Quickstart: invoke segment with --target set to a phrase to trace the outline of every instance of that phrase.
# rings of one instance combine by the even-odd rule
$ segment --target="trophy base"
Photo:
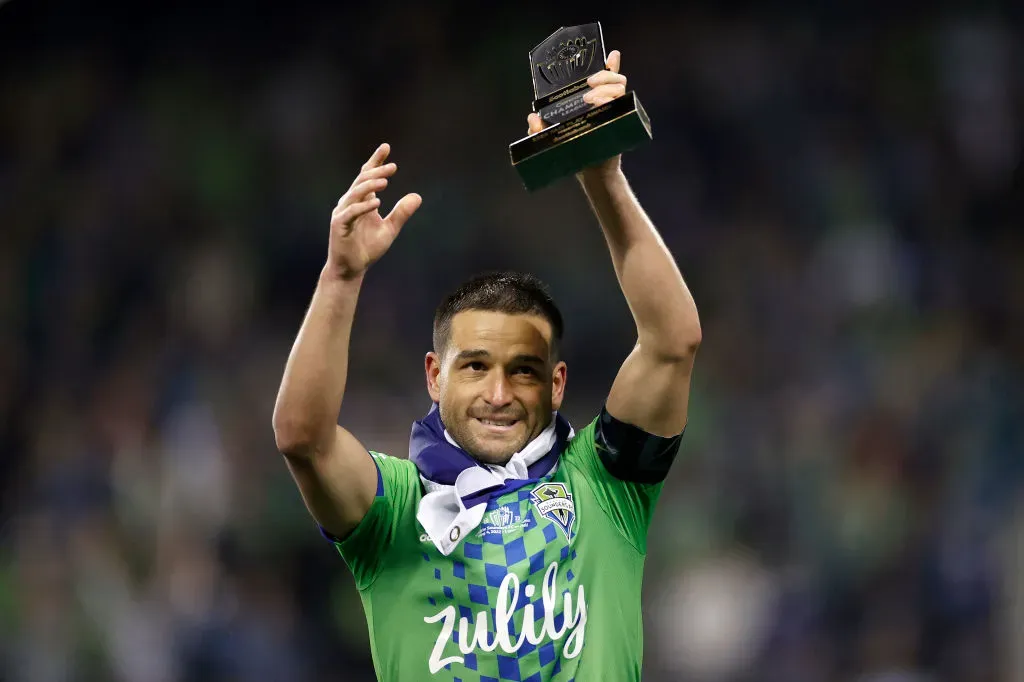
[[[528,191],[542,188],[563,177],[574,174],[652,139],[650,121],[634,91],[629,91],[622,96],[579,115],[512,143],[509,148],[512,163]]]

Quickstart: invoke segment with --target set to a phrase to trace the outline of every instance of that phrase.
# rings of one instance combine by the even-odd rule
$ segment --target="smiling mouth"
[[[510,430],[519,423],[519,419],[499,419],[475,418],[477,421],[489,430],[497,432],[504,432]]]

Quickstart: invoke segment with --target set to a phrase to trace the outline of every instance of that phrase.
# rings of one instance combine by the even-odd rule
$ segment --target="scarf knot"
[[[443,555],[448,556],[467,534],[480,524],[490,501],[507,493],[536,482],[554,472],[566,445],[575,435],[570,423],[556,411],[551,424],[504,465],[488,465],[481,463],[455,443],[443,425],[436,402],[425,417],[413,424],[410,440],[410,460],[416,465],[426,492],[417,508],[417,518],[434,544]]]

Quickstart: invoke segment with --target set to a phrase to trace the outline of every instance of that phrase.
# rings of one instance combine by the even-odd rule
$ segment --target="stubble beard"
[[[485,464],[496,465],[505,465],[515,453],[523,449],[535,435],[529,432],[525,437],[498,448],[494,446],[489,447],[481,443],[479,439],[471,432],[470,421],[474,418],[467,416],[454,422],[451,426],[446,425],[450,435],[460,447],[476,460]]]
[[[442,421],[451,437],[462,449],[479,462],[490,465],[505,465],[516,452],[520,451],[542,431],[548,424],[541,422],[541,428],[535,432],[531,430],[521,437],[500,447],[496,443],[490,444],[482,443],[480,438],[472,432],[471,423],[475,418],[465,409],[452,414],[440,404]],[[522,422],[529,423],[531,415],[525,412],[521,418]],[[536,425],[532,428],[537,429]]]

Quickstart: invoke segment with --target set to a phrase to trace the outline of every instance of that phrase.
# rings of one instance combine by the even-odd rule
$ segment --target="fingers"
[[[621,53],[614,49],[609,55],[606,61],[606,70],[591,75],[587,80],[591,90],[583,96],[584,101],[594,105],[601,105],[621,96],[626,93],[627,77],[619,72],[621,60]]]
[[[624,95],[626,91],[626,84],[616,83],[615,84],[603,85],[592,89],[583,96],[583,100],[588,103],[597,106],[604,104]]]
[[[365,171],[380,166],[388,156],[390,152],[390,145],[387,143],[382,143],[373,153],[366,163],[365,162],[360,170]]]
[[[386,186],[386,182],[382,185],[375,185],[368,188],[362,187],[367,181],[374,180],[385,179],[395,174],[398,165],[392,162],[381,166],[367,168],[364,164],[364,170],[355,179],[349,190],[339,201],[339,205],[347,201],[357,200],[356,201],[373,198],[372,192],[380,191]],[[366,196],[367,192],[371,192],[370,196]]]
[[[386,219],[392,226],[396,234],[421,205],[422,201],[421,196],[415,193],[410,193],[400,199],[389,214]]]
[[[544,129],[545,125],[538,113],[530,113],[528,116],[528,132],[532,135]]]
[[[392,176],[397,170],[397,164],[393,162],[382,165],[362,170],[353,182],[353,186],[370,179],[385,178]]]
[[[625,85],[627,82],[627,77],[623,74],[605,70],[591,75],[587,80],[588,85],[592,87],[609,84],[621,84]]]
[[[346,205],[341,211],[336,213],[335,220],[343,225],[349,225],[360,217],[376,209],[380,204],[380,199],[376,197],[374,198]]]
[[[608,56],[606,63],[606,66],[608,70],[614,73],[619,73],[621,62],[621,53],[617,50],[613,50]]]
[[[625,94],[627,82],[627,77],[619,72],[621,64],[621,53],[617,50],[613,50],[608,56],[605,63],[606,69],[589,76],[587,82],[591,89],[583,95],[583,100],[592,105],[599,106]],[[532,135],[542,130],[546,127],[540,116],[532,112],[528,117],[528,134]]]
[[[397,170],[397,166],[394,162],[362,171],[354,180],[348,191],[339,199],[338,206],[350,199],[362,200],[368,191],[380,191],[384,186],[376,187],[369,190],[358,188],[369,180],[385,179],[395,174]]]
[[[376,177],[363,181],[356,185],[347,193],[348,203],[355,201],[362,201],[374,198],[374,194],[386,188],[389,180],[385,177]]]
[[[360,217],[377,209],[381,202],[376,193],[384,190],[389,183],[389,179],[397,170],[397,166],[394,162],[384,163],[390,152],[390,145],[384,143],[377,148],[362,167],[349,190],[341,197],[333,213],[332,222],[349,226]],[[397,231],[419,206],[421,202],[419,195],[411,194],[402,198],[388,216]]]

